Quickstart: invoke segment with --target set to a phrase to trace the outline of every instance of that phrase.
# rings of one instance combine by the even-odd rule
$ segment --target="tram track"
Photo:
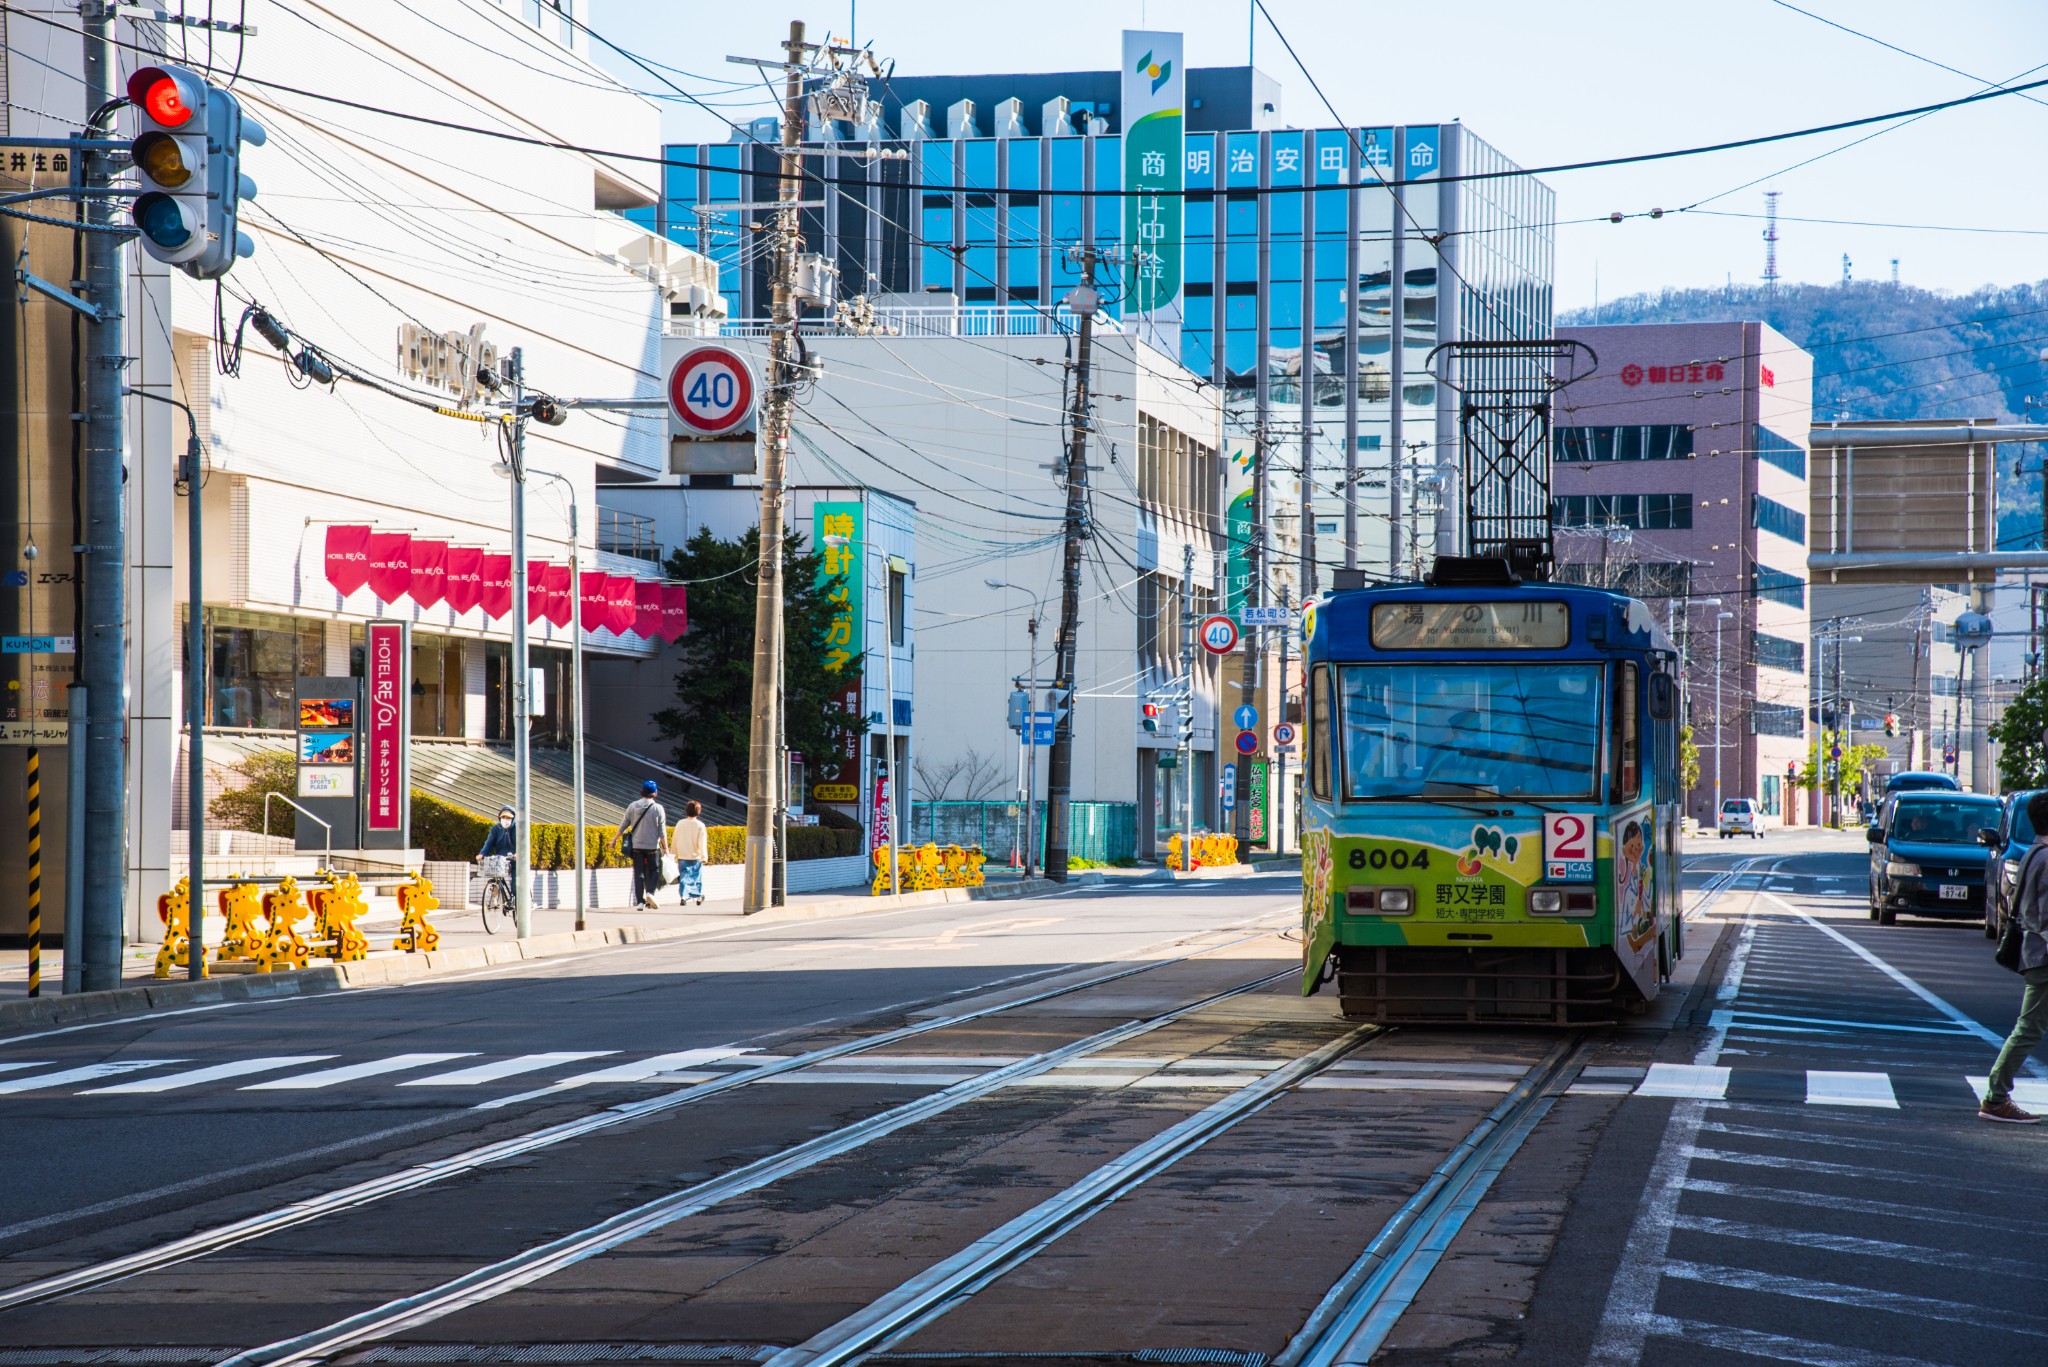
[[[931,1018],[758,1065],[645,1100],[624,1103],[262,1211],[144,1249],[0,1290],[0,1312],[56,1299],[207,1256],[345,1212],[354,1211],[630,1123],[656,1117],[755,1085],[945,1030],[952,1029],[1195,960],[1269,937],[1269,929],[1237,934],[1248,924],[1221,932],[1232,937],[1182,954],[1093,974],[1017,998]],[[1287,977],[1289,969],[1202,999],[1167,1016],[1089,1037],[1067,1048],[1105,1047],[1205,1005]],[[1052,1066],[1056,1049],[1020,1061],[1015,1067]],[[1005,989],[976,989],[967,1000]]]

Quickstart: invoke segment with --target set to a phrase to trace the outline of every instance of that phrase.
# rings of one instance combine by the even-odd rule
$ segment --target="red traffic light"
[[[1143,706],[1143,713],[1146,718],[1157,718],[1160,714],[1160,707],[1156,704],[1146,702]]]
[[[180,128],[192,120],[205,93],[192,87],[190,80],[161,67],[147,67],[137,70],[131,77],[128,84],[129,99],[151,119],[165,128]]]

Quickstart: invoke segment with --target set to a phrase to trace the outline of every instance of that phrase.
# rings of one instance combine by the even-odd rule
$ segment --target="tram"
[[[1304,996],[1334,985],[1344,1015],[1382,1022],[1588,1024],[1614,1021],[1653,1000],[1681,951],[1679,723],[1677,654],[1642,602],[1595,588],[1519,580],[1502,560],[1443,557],[1423,583],[1330,592],[1303,611],[1306,762],[1302,802]]]

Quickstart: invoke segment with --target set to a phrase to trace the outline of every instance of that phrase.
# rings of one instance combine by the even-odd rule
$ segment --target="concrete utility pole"
[[[107,193],[115,170],[108,152],[81,150],[85,168],[85,220],[101,230],[86,232],[83,248],[87,296],[99,314],[84,330],[83,456],[85,543],[79,553],[83,577],[83,639],[77,642],[78,682],[88,689],[90,717],[85,734],[69,741],[86,747],[85,826],[68,832],[66,839],[85,843],[82,990],[112,990],[120,986],[125,924],[125,875],[128,856],[123,704],[127,694],[125,674],[125,449],[122,390],[125,365],[122,240],[113,230],[119,202]],[[85,106],[97,116],[114,99],[117,70],[111,46],[114,6],[97,0],[81,4]]]
[[[1722,708],[1722,623],[1735,617],[1735,613],[1722,611],[1716,614],[1715,635],[1715,728],[1714,785],[1712,815],[1716,829],[1718,829],[1722,798],[1722,757],[1724,746],[1724,716]]]
[[[531,795],[531,719],[532,711],[528,609],[529,594],[525,528],[525,436],[527,423],[523,371],[523,348],[513,347],[506,364],[514,395],[511,422],[511,498],[510,527],[512,554],[512,679],[516,825],[513,855],[515,934],[522,939],[531,935],[531,881],[532,818]],[[581,604],[577,604],[579,635]]]
[[[1087,456],[1088,414],[1093,319],[1101,300],[1094,284],[1098,253],[1091,244],[1081,247],[1082,283],[1067,296],[1072,310],[1080,319],[1075,357],[1075,373],[1066,474],[1067,495],[1061,617],[1055,642],[1054,683],[1056,716],[1048,763],[1047,802],[1048,810],[1044,870],[1050,880],[1063,883],[1067,880],[1074,715],[1074,678],[1076,673],[1081,559],[1081,544],[1086,535]]]
[[[779,684],[784,646],[783,598],[784,482],[792,414],[796,317],[795,278],[800,241],[801,141],[804,129],[803,82],[807,45],[803,21],[792,21],[785,46],[785,83],[781,138],[781,169],[773,243],[771,331],[764,409],[758,569],[748,771],[743,914],[752,914],[773,904],[775,820],[780,789],[786,781],[778,753]],[[891,789],[900,786],[890,771]]]

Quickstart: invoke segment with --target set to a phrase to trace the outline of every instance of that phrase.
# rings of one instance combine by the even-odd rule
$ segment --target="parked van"
[[[1745,834],[1762,839],[1766,819],[1759,802],[1750,798],[1727,798],[1722,802],[1717,825],[1721,838],[1727,839],[1739,834]]]

